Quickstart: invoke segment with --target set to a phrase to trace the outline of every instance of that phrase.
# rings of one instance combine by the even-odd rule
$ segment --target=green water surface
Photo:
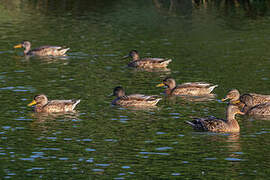
[[[236,88],[241,92],[255,92],[270,95],[270,3],[266,1],[240,1],[210,0],[205,2],[198,0],[135,0],[56,0],[0,0],[0,168],[0,179],[95,179],[145,179],[149,178],[216,179],[269,179],[270,155],[270,120],[262,120],[249,117],[236,116],[242,130],[237,134],[221,134],[197,132],[183,122],[194,117],[215,116],[225,118],[226,103],[220,101],[230,89]],[[179,83],[197,81],[211,82],[220,86],[213,91],[217,94],[215,99],[208,101],[190,101],[180,97],[170,99],[161,94],[165,89],[154,87],[170,75]],[[112,97],[108,96],[114,87],[122,85],[128,94],[135,93],[159,95],[163,97],[157,108],[137,110],[111,106]],[[82,99],[77,108],[77,113],[50,115],[35,114],[27,105],[35,94],[45,93],[49,99]],[[142,71],[126,67],[130,59],[121,59],[132,49],[137,49],[142,57],[165,57],[173,60],[169,66],[170,71]],[[13,46],[24,40],[30,40],[34,48],[43,45],[62,45],[71,48],[66,57],[54,58],[24,57],[22,49],[13,49]]]

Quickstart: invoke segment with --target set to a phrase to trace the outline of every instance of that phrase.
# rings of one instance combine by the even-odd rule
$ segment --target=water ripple
[[[84,150],[90,152],[97,151],[95,149],[87,148]]]
[[[163,153],[149,152],[140,152],[138,153],[143,154],[156,155],[171,155],[168,153]]]
[[[160,151],[174,149],[171,147],[159,147],[161,148],[156,148],[156,150]]]
[[[243,161],[243,159],[235,158],[230,158],[232,157],[228,158],[225,158],[225,160],[230,161]]]

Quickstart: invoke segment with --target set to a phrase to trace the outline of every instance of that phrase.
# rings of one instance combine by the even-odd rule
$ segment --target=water
[[[1,0],[0,9],[0,96],[1,100],[0,109],[0,173],[1,179],[35,178],[48,179],[61,179],[65,178],[82,179],[90,177],[118,179],[141,179],[149,177],[155,178],[216,179],[233,178],[242,179],[253,178],[264,179],[268,178],[269,157],[267,149],[269,145],[270,121],[237,116],[241,129],[240,134],[222,134],[195,132],[183,122],[194,117],[216,116],[224,118],[226,104],[219,101],[231,88],[238,88],[242,92],[255,92],[265,94],[270,94],[269,76],[270,58],[269,44],[270,34],[269,2],[258,1],[213,1],[206,3],[195,1],[161,1],[157,0],[123,1],[41,1]],[[108,96],[115,86],[122,85],[128,93],[137,93],[162,95],[163,89],[154,87],[166,76],[174,77],[178,83],[193,81],[204,81],[219,84],[215,91],[217,98],[211,101],[190,101],[179,97],[171,99],[165,98],[158,104],[158,108],[142,110],[128,109],[111,106],[112,97]],[[82,99],[77,108],[78,112],[50,116],[35,114],[26,105],[32,100],[33,96],[44,92],[50,99]],[[126,67],[129,60],[120,58],[128,53],[132,49],[137,49],[143,58],[147,56],[172,58],[173,62],[169,65],[170,71],[151,72],[134,70]],[[30,40],[34,48],[43,45],[64,45],[71,48],[66,58],[25,58],[20,50],[14,50],[13,46],[23,40]]]

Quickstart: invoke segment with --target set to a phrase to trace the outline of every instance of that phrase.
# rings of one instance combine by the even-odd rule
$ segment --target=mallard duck
[[[132,61],[127,65],[130,67],[147,68],[151,69],[152,68],[166,68],[171,61],[172,61],[171,59],[157,58],[144,58],[140,59],[138,52],[136,50],[132,50],[128,55],[123,57],[124,58],[132,57]]]
[[[186,121],[186,123],[187,123],[193,127],[194,129],[203,131],[220,132],[239,132],[240,130],[239,124],[235,118],[235,115],[238,114],[244,115],[244,113],[239,110],[238,106],[230,104],[227,108],[226,116],[226,120],[213,117],[207,118],[199,118],[192,121]]]
[[[208,83],[202,82],[190,82],[181,84],[177,86],[175,80],[171,78],[165,78],[163,81],[163,83],[157,85],[156,87],[159,87],[166,86],[167,88],[165,92],[168,95],[182,95],[197,96],[208,95],[212,92],[214,88],[218,86],[219,85],[213,85]]]
[[[33,101],[27,105],[30,106],[36,105],[35,106],[35,112],[62,112],[73,111],[76,106],[80,101],[81,100],[54,100],[48,101],[47,96],[43,94],[40,94],[35,96]]]
[[[157,97],[159,96],[150,96],[139,94],[125,95],[125,93],[124,89],[120,86],[116,87],[115,87],[113,91],[113,96],[114,96],[118,97],[114,100],[112,102],[113,105],[128,106],[154,106],[162,99]]]
[[[24,53],[25,55],[29,55],[29,56],[33,55],[42,56],[64,56],[65,54],[70,48],[65,48],[65,49],[59,46],[42,46],[31,50],[31,43],[28,41],[23,41],[23,42],[19,44],[14,46],[14,48],[25,48]]]
[[[243,108],[242,110],[243,112],[247,112],[250,108],[259,104],[261,104],[265,103],[270,102],[270,95],[265,95],[253,93],[248,93],[241,95],[237,89],[232,89],[227,93],[226,97],[221,100],[223,101],[230,100],[230,104],[234,104],[239,106],[239,108]]]

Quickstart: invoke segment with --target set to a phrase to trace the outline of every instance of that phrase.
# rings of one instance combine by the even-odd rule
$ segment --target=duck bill
[[[220,100],[223,101],[221,102],[225,102],[228,98],[224,98]]]
[[[166,85],[163,83],[159,83],[161,84],[156,85],[156,87],[162,87]]]
[[[122,59],[125,59],[129,57],[129,55],[125,55],[127,56],[123,56]]]
[[[28,106],[32,106],[36,104],[36,101],[34,99],[32,102],[27,105]]]
[[[15,45],[14,48],[22,48],[22,44],[17,44],[19,45]]]

